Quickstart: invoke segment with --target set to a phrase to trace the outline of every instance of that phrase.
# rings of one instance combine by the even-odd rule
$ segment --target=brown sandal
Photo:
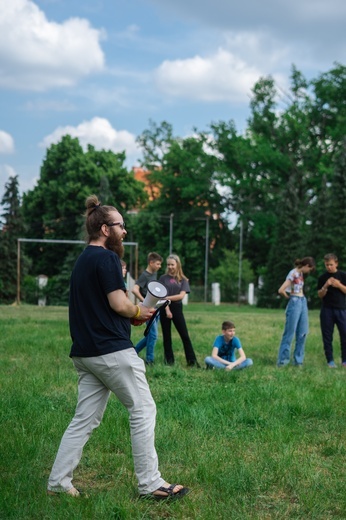
[[[140,495],[140,498],[152,499],[157,500],[174,500],[182,498],[188,494],[189,492],[190,494],[190,489],[186,487],[182,487],[180,490],[175,493],[173,491],[177,484],[171,484],[170,486],[166,487],[162,486],[158,488],[155,492],[143,495]],[[161,495],[153,494],[157,491],[158,491],[166,493],[166,495]]]
[[[77,488],[73,487],[67,491],[55,492],[57,491],[47,490],[47,494],[51,496],[66,495],[68,495],[74,497],[79,497],[81,493],[80,492]]]

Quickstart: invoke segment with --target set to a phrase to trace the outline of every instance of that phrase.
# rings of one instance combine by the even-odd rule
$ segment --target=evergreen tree
[[[336,154],[334,163],[335,165],[334,174],[331,189],[331,199],[332,203],[330,207],[329,211],[326,215],[326,227],[332,230],[333,234],[329,249],[323,254],[327,253],[334,252],[338,257],[344,271],[346,268],[346,243],[345,239],[346,221],[346,136],[341,144],[338,153]]]
[[[1,259],[0,266],[0,301],[4,303],[11,303],[16,299],[17,289],[17,239],[23,237],[24,228],[21,211],[21,206],[18,185],[18,177],[14,176],[9,179],[5,186],[5,191],[1,203],[4,209],[2,215],[2,229],[0,232],[0,255]],[[22,257],[21,268],[21,276],[23,275],[24,257]]]

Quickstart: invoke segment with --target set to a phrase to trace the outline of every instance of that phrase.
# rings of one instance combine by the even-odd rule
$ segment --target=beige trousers
[[[138,489],[140,494],[147,494],[154,491],[164,484],[158,469],[158,459],[154,444],[154,435],[156,415],[156,406],[151,394],[145,375],[145,366],[143,360],[139,358],[134,349],[131,348],[102,356],[85,358],[74,357],[73,361],[79,376],[78,387],[78,401],[74,417],[64,434],[48,481],[48,489],[54,491],[67,491],[72,488],[73,472],[81,459],[83,449],[93,430],[98,427],[102,419],[110,393],[112,391],[129,412],[130,427],[134,467],[138,482]],[[116,436],[116,424],[114,430]]]

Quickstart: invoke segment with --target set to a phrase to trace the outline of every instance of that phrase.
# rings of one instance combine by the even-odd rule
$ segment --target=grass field
[[[346,519],[345,469],[346,465],[346,428],[345,397],[346,369],[340,367],[340,347],[338,337],[335,342],[335,358],[339,368],[328,369],[323,354],[317,311],[309,312],[310,326],[304,368],[276,369],[275,361],[284,323],[284,312],[226,305],[189,304],[185,309],[188,326],[198,359],[202,365],[223,320],[233,319],[247,356],[253,358],[254,366],[244,371],[210,371],[186,368],[180,340],[174,335],[176,366],[163,366],[161,334],[156,349],[156,365],[147,369],[147,377],[158,408],[156,443],[162,476],[169,481],[182,483],[192,488],[192,492],[186,499],[172,503],[155,503],[138,500],[132,462],[127,412],[112,395],[103,421],[86,446],[81,463],[75,473],[74,484],[85,492],[85,497],[74,499],[66,496],[50,497],[46,496],[46,483],[62,434],[73,415],[76,402],[77,379],[69,354],[70,342],[66,307],[0,306],[0,382],[1,388],[0,471],[1,477],[0,520],[43,519],[51,520],[172,519],[320,519]],[[132,328],[134,343],[143,335],[143,327]]]

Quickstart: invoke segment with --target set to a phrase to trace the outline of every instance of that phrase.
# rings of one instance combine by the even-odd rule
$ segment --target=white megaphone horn
[[[148,283],[147,293],[143,302],[142,302],[144,306],[150,308],[162,305],[166,300],[158,301],[167,296],[167,290],[164,285],[157,281],[152,281]]]

